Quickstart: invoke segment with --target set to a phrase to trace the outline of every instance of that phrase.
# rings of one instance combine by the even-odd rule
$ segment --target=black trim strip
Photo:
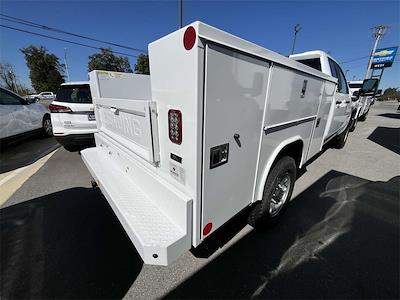
[[[266,135],[268,134],[282,130],[295,126],[312,121],[316,120],[316,116],[312,116],[301,120],[295,121],[288,123],[284,124],[269,128],[264,129],[264,131]]]
[[[334,133],[324,139],[323,143],[325,143],[332,139],[334,136],[335,138],[336,132],[334,132]]]

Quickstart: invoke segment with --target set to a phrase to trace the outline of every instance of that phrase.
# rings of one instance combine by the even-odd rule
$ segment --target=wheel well
[[[294,142],[285,146],[280,152],[276,158],[274,162],[274,165],[281,158],[285,156],[289,156],[293,158],[295,161],[297,168],[299,168],[301,162],[303,149],[303,142],[300,140],[298,140]]]

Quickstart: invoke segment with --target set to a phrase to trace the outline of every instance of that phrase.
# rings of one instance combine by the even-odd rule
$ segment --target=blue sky
[[[294,25],[300,22],[302,29],[298,35],[296,52],[319,49],[330,52],[337,61],[342,62],[368,56],[374,41],[372,37],[371,27],[381,24],[392,26],[381,41],[378,47],[395,46],[400,44],[400,1],[218,1],[184,1],[183,5],[184,25],[199,20],[287,56],[291,49]],[[177,29],[178,23],[178,1],[53,1],[14,1],[0,0],[0,9],[1,13],[72,32],[147,50],[147,44]],[[87,76],[87,68],[88,56],[97,50],[91,49],[13,31],[0,27],[0,61],[13,64],[20,80],[30,86],[29,74],[22,53],[18,50],[31,44],[44,46],[63,60],[65,47],[67,52],[70,80],[85,80]],[[400,56],[398,55],[392,68],[385,69],[381,87],[400,87]],[[350,63],[342,64],[343,71],[347,71],[347,80],[363,78],[366,70],[367,57]],[[11,23],[0,19],[0,24],[11,26],[102,47],[106,45]],[[114,48],[114,50],[134,55],[137,53],[124,49]],[[131,65],[134,66],[135,58],[130,58]]]

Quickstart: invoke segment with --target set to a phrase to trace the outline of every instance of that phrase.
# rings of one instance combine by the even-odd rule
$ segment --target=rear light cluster
[[[172,110],[172,109],[168,111],[168,115],[169,133],[169,137],[170,141],[176,144],[181,144],[182,142],[182,115],[181,111],[177,110]]]
[[[68,113],[73,111],[68,107],[60,105],[50,104],[49,107],[48,107],[51,113]]]

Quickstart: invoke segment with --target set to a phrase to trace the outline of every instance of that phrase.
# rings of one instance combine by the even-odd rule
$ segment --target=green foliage
[[[382,95],[377,99],[382,101],[385,100],[396,99],[400,99],[400,88],[387,88]]]
[[[137,61],[135,65],[135,73],[140,74],[145,74],[149,75],[150,74],[149,61],[149,56],[146,54],[140,54],[137,59]]]
[[[14,68],[11,64],[7,63],[0,63],[0,86],[1,86],[18,94],[22,96],[28,95],[30,91],[28,87],[25,86],[19,82],[15,73]]]
[[[130,65],[128,58],[125,56],[117,56],[112,53],[111,49],[107,48],[102,48],[100,53],[96,53],[89,56],[88,68],[88,72],[95,70],[103,70],[120,72],[124,72],[131,73],[133,72]]]
[[[63,73],[64,75],[64,65],[59,62],[59,59],[56,55],[48,53],[47,49],[44,46],[36,47],[32,45],[28,47],[19,50],[24,54],[27,65],[29,69],[29,75],[33,87],[37,93],[44,92],[42,91],[56,92],[60,85],[60,84],[64,82]]]

